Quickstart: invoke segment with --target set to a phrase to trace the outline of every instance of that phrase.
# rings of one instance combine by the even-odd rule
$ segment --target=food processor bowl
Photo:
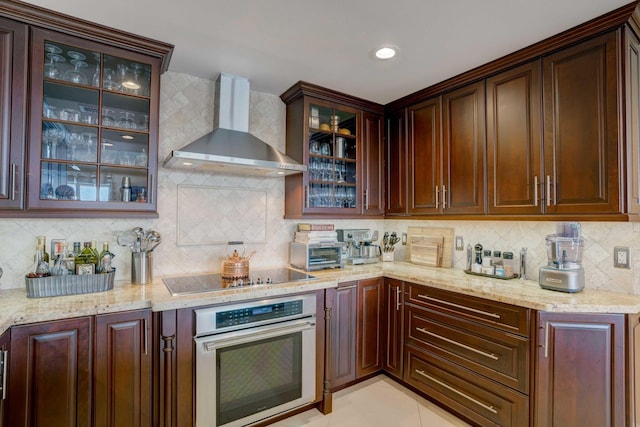
[[[565,237],[559,236],[556,234],[547,235],[546,237],[547,256],[550,264],[552,264],[560,268],[575,268],[576,266],[580,267],[582,256],[582,250],[586,241],[581,238]]]

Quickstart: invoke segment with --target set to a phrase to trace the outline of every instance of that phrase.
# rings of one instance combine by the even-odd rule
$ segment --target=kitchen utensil
[[[243,247],[241,256],[235,248],[232,255],[227,254],[228,258],[222,261],[221,270],[221,276],[225,279],[234,279],[247,278],[249,274],[249,260],[256,252],[255,250],[251,252],[245,257],[244,255],[245,251],[244,244],[241,242],[228,242],[227,249],[231,246],[236,245],[242,245]]]
[[[119,245],[125,247],[129,247],[133,252],[137,238],[137,234],[132,230],[128,230],[123,232],[118,235],[116,240]]]

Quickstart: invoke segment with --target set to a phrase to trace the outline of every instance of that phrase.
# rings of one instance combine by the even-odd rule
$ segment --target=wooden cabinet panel
[[[444,95],[442,103],[443,113],[443,131],[444,185],[442,197],[444,212],[448,214],[485,214],[485,82],[481,81],[464,87]]]
[[[408,108],[408,193],[409,197],[408,204],[408,214],[435,214],[442,213],[442,196],[440,195],[442,178],[441,103],[440,97],[436,97],[414,106]]]
[[[383,333],[384,337],[383,344],[384,348],[383,367],[385,371],[398,378],[402,378],[403,354],[403,315],[404,305],[403,303],[404,283],[398,280],[385,278],[384,283],[385,301],[384,305],[385,313]]]
[[[536,426],[624,426],[626,405],[625,382],[626,375],[625,362],[625,316],[609,314],[576,314],[539,312],[538,317],[538,344],[536,374]]]
[[[389,215],[403,215],[407,213],[407,158],[406,131],[406,110],[401,110],[390,114],[387,118],[387,133],[385,154],[386,164],[386,187],[385,192],[386,196],[385,213]]]
[[[7,393],[8,379],[8,354],[10,342],[10,331],[5,331],[0,337],[0,404],[0,427],[7,427],[8,409]]]
[[[479,425],[486,426],[528,426],[529,400],[527,396],[517,392],[508,387],[501,385],[429,353],[422,352],[409,346],[406,351],[404,380],[409,384],[424,392],[432,399],[442,404]]]
[[[102,315],[96,316],[95,365],[95,393],[94,397],[95,419],[95,426],[151,426],[151,345],[150,341],[151,315],[150,309],[141,311]]]
[[[633,214],[640,214],[640,41],[629,28],[625,32],[626,42],[625,46],[626,52],[626,59],[625,63],[627,68],[625,73],[626,97],[626,130],[627,166],[628,170],[627,177],[627,212]]]
[[[406,310],[406,335],[405,342],[423,349],[526,394],[529,392],[529,339],[505,332],[437,312],[416,307],[408,306]]]
[[[378,278],[374,279],[362,280],[358,282],[357,321],[357,353],[356,376],[358,378],[379,371],[382,367],[382,349],[381,336],[382,321],[384,312],[383,307],[384,295],[382,279]]]
[[[486,84],[487,160],[488,182],[488,214],[542,214],[543,204],[539,192],[542,181],[541,162],[541,102],[540,61],[535,61],[487,79]]]
[[[3,71],[0,75],[0,209],[21,209],[24,205],[24,170],[26,113],[27,69],[27,26],[4,18],[0,18],[0,67]]]
[[[329,292],[333,297],[331,313],[330,340],[328,354],[330,367],[328,377],[331,390],[356,379],[356,363],[357,317],[357,303],[358,287],[356,282],[340,283],[338,288]]]
[[[568,48],[543,58],[544,140],[545,163],[546,213],[620,213],[619,163],[620,159],[618,109],[618,32],[615,31]]]
[[[74,319],[14,327],[11,331],[10,382],[11,395],[8,425],[17,427],[58,426],[78,427],[92,425],[92,317]]]
[[[628,368],[629,370],[626,376],[628,380],[628,416],[627,425],[632,426],[640,426],[640,314],[628,315],[627,323],[628,327],[628,332],[627,336],[628,342],[627,348],[629,361]]]
[[[384,127],[383,116],[365,112],[363,115],[363,137],[361,161],[362,184],[364,195],[363,215],[374,215],[379,216],[384,214],[384,145],[383,141],[384,133]]]
[[[518,334],[527,337],[529,336],[531,310],[526,308],[461,294],[428,287],[417,284],[409,283],[408,296],[407,302],[411,303],[452,315],[457,316],[509,332]]]

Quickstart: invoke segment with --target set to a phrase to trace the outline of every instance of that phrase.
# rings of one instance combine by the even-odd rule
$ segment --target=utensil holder
[[[131,280],[132,284],[144,285],[153,282],[152,271],[152,252],[132,252],[131,273]]]
[[[388,251],[382,253],[382,261],[385,262],[393,262],[394,260],[394,251]]]

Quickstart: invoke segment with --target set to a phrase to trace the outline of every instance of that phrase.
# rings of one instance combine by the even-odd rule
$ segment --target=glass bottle
[[[95,257],[95,261],[96,269],[97,272],[97,267],[99,263],[100,257],[99,259],[99,254],[100,254],[97,248],[97,240],[92,240],[91,243],[91,249],[92,253]]]
[[[98,261],[97,257],[92,250],[91,246],[91,242],[84,242],[84,247],[80,253],[74,259],[76,274],[94,274],[96,270],[96,266]]]
[[[50,265],[50,259],[49,255],[46,250],[46,236],[39,236],[38,238],[37,245],[38,245],[42,246],[43,252],[43,260],[48,264],[46,265]]]
[[[44,277],[50,275],[49,267],[48,263],[44,261],[44,250],[41,245],[37,245],[36,249],[34,266],[33,273],[38,277]]]
[[[98,273],[104,274],[107,273],[111,273],[113,270],[112,263],[111,265],[112,260],[115,255],[109,251],[109,243],[104,241],[103,245],[103,249],[99,256]]]
[[[60,252],[57,257],[54,264],[53,268],[51,270],[51,274],[55,276],[62,275],[67,275],[71,274],[67,264],[67,246],[66,242],[60,243],[61,247]]]

